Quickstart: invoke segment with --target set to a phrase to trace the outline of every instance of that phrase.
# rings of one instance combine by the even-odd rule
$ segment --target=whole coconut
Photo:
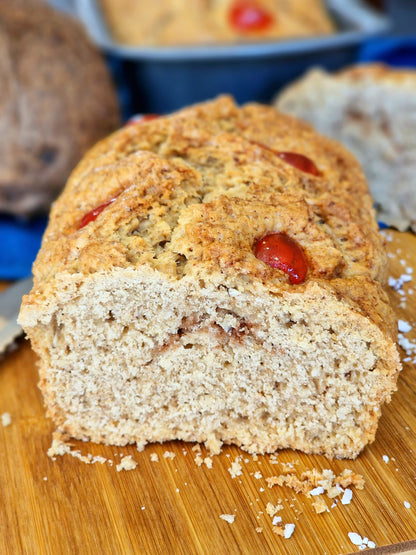
[[[29,215],[46,211],[65,183],[68,176],[83,155],[95,142],[115,129],[119,123],[119,112],[115,90],[106,65],[97,49],[92,45],[79,22],[39,1],[31,0],[9,0],[0,4],[0,212],[17,215]]]

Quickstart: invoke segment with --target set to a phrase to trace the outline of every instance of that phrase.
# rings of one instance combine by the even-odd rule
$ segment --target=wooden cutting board
[[[384,410],[376,441],[354,461],[330,460],[320,456],[308,456],[288,450],[282,451],[276,457],[260,456],[256,459],[234,447],[226,447],[221,454],[198,465],[207,455],[203,447],[200,455],[191,445],[178,442],[148,446],[141,453],[133,446],[121,448],[74,442],[72,449],[80,451],[84,456],[103,457],[106,461],[87,464],[67,454],[53,459],[46,455],[52,441],[53,425],[45,416],[37,381],[35,358],[27,342],[22,342],[14,352],[8,354],[0,364],[0,414],[10,413],[11,425],[0,427],[0,554],[116,554],[145,553],[261,554],[276,553],[299,554],[332,554],[358,552],[359,548],[347,534],[353,532],[380,546],[403,545],[381,551],[387,553],[409,550],[416,547],[416,368],[416,356],[416,236],[387,230],[391,283],[400,286],[399,276],[409,276],[400,289],[388,288],[399,317],[413,328],[404,334],[409,354],[402,352],[405,361],[397,392]],[[333,470],[337,474],[347,468],[364,477],[364,490],[352,489],[353,495],[349,505],[321,495],[330,510],[317,514],[312,504],[316,498],[297,493],[285,486],[268,487],[266,479],[286,471],[299,473],[312,468]],[[274,516],[280,516],[284,524],[296,524],[290,539],[278,535],[279,525],[274,527],[271,507],[282,506]],[[123,457],[130,455],[137,465],[133,470],[116,469]],[[237,459],[233,474],[229,470]]]

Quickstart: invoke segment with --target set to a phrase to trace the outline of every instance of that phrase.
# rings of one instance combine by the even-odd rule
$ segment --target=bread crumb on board
[[[363,489],[364,485],[364,480],[362,476],[354,473],[348,469],[344,469],[338,477],[331,469],[325,469],[321,472],[315,469],[305,471],[301,474],[300,478],[293,472],[289,474],[284,473],[279,475],[266,478],[266,481],[271,489],[275,485],[285,485],[293,489],[298,493],[302,493],[306,495],[311,495],[311,491],[315,495],[325,491],[329,491],[335,496],[332,489],[335,487],[338,495],[343,492],[343,488],[353,485],[358,489]],[[316,490],[319,485],[324,491]]]
[[[58,431],[53,433],[51,447],[48,449],[47,454],[52,460],[56,460],[56,456],[62,456],[67,454],[79,460],[84,463],[89,464],[99,463],[102,464],[107,463],[113,466],[113,461],[100,455],[94,456],[92,454],[82,455],[81,451],[76,449],[72,449],[73,445],[67,441],[67,436]]]
[[[279,526],[274,526],[273,528],[273,532],[285,538],[285,539],[289,539],[292,535],[295,529],[295,524],[293,523],[288,523],[283,526],[285,527]]]
[[[313,499],[312,505],[317,513],[330,512],[322,495],[326,494],[327,498],[331,499],[342,495],[341,504],[349,504],[352,498],[352,490],[347,487],[352,485],[359,489],[364,488],[364,480],[362,476],[354,473],[350,469],[345,469],[337,476],[330,468],[319,471],[314,468],[305,471],[298,476],[295,469],[299,461],[281,463],[281,474],[264,478],[270,489],[277,485],[289,487],[295,491]],[[80,450],[73,449],[73,444],[68,442],[68,437],[58,431],[53,434],[52,444],[48,451],[48,456],[54,460],[58,456],[68,454],[87,464],[98,462],[102,464],[106,462],[112,465],[113,461],[100,456],[82,455]],[[284,509],[281,499],[277,499],[275,504],[267,502],[265,510],[272,519],[273,532],[287,539],[291,537],[295,529],[295,525],[290,523],[284,523],[281,517],[275,514]],[[203,456],[200,444],[195,444],[191,450],[196,452],[195,463],[199,466],[205,464],[208,468],[212,468],[213,461],[212,456]],[[134,470],[138,464],[131,455],[124,456],[120,454],[122,458],[116,468],[118,472],[125,470]],[[232,479],[243,474],[242,455],[235,458],[228,470]],[[163,454],[163,458],[173,460],[177,455],[172,451],[166,450]],[[230,523],[234,521],[235,515],[224,514],[219,516]],[[149,459],[153,462],[159,462],[159,456],[156,452],[152,452]],[[258,480],[263,478],[261,471],[249,472]],[[338,504],[336,499],[331,508]],[[274,455],[272,461],[277,462]],[[266,491],[262,487],[260,491]],[[409,508],[405,501],[405,507]],[[256,455],[255,461],[259,460]]]
[[[119,472],[123,470],[134,470],[136,467],[138,463],[133,459],[131,455],[126,455],[128,456],[125,456],[121,459],[120,464],[116,465],[116,470]]]
[[[239,454],[228,469],[232,479],[246,472],[257,480],[264,479],[270,490],[276,486],[285,486],[310,499],[317,514],[330,512],[332,508],[350,503],[353,497],[352,485],[359,490],[364,488],[364,477],[347,468],[337,474],[329,468],[320,470],[316,468],[308,469],[298,475],[296,469],[301,461],[283,462],[279,463],[282,474],[265,477],[263,472],[257,471],[244,471],[242,463],[243,458]],[[91,464],[96,462],[113,464],[113,460],[100,456],[84,455],[71,444],[65,434],[57,432],[53,434],[52,444],[48,451],[48,455],[54,460],[58,456],[69,455],[87,464]],[[267,501],[264,512],[260,510],[259,515],[267,514],[270,518],[271,531],[284,539],[290,539],[296,531],[296,525],[292,522],[284,522],[284,513],[285,509],[281,498],[276,498],[274,503]],[[350,532],[348,535],[351,542],[361,550],[375,547],[375,543],[366,537],[361,537],[357,532]],[[212,454],[205,456],[200,444],[196,444],[191,448],[197,454],[196,458],[198,466],[205,464],[208,468],[212,467],[213,459]],[[116,465],[117,472],[124,470],[134,470],[138,465],[131,455],[117,454],[121,456],[120,464]],[[220,518],[231,524],[235,521],[235,514],[223,513]],[[163,454],[164,459],[171,460],[177,456],[175,452],[167,450]],[[159,462],[159,455],[154,451],[148,456],[152,462]],[[264,526],[257,526],[254,532],[262,534],[265,530]],[[411,504],[406,500],[402,502],[407,510],[411,509]],[[383,454],[383,459],[386,464],[393,459]],[[261,460],[257,455],[253,460],[261,465]],[[328,498],[335,500],[330,507],[327,503]],[[271,459],[276,464],[276,455]],[[182,450],[183,455],[187,454],[187,450]],[[298,513],[303,511],[294,511]]]
[[[330,499],[340,496],[342,494],[341,504],[350,504],[352,497],[352,491],[348,486],[352,485],[359,489],[363,489],[364,485],[364,480],[362,476],[354,473],[348,469],[344,469],[338,476],[331,469],[324,469],[321,473],[316,469],[304,471],[299,478],[294,472],[286,473],[266,478],[269,489],[276,485],[289,487],[296,492],[314,498],[312,505],[318,514],[329,510],[324,500],[320,496],[324,494]]]
[[[207,468],[211,469],[213,465],[213,461],[211,457],[205,457],[204,460],[204,462],[207,467]]]
[[[240,463],[240,458],[239,460],[238,456],[234,462],[233,461],[231,466],[228,470],[230,474],[233,479],[237,477],[242,475],[242,467]]]
[[[320,514],[324,512],[329,512],[329,510],[325,500],[319,497],[319,498],[316,499],[316,501],[312,502],[312,506],[313,506],[317,514]]]
[[[6,412],[5,412],[1,414],[1,422],[3,427],[7,427],[8,426],[12,423],[12,419],[10,413]]]
[[[195,464],[200,467],[203,463],[203,458],[200,453],[197,453],[194,459]]]
[[[203,457],[201,453],[202,452],[197,452],[197,453],[194,459],[195,464],[199,467],[201,467],[204,463],[208,469],[212,469],[213,465],[213,460],[211,456]],[[230,468],[229,471],[231,472]]]

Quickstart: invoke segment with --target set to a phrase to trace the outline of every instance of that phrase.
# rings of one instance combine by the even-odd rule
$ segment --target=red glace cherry
[[[319,171],[317,167],[313,161],[306,156],[298,153],[290,152],[284,152],[274,151],[276,155],[284,161],[300,170],[311,174],[315,176],[319,176]]]
[[[299,245],[292,239],[284,233],[273,233],[265,236],[254,244],[254,253],[257,258],[272,267],[280,269],[289,275],[289,281],[293,284],[298,284],[304,281],[307,271],[307,263],[305,255]]]
[[[117,199],[113,198],[108,201],[100,205],[84,215],[79,225],[78,229],[80,229],[84,227],[91,222],[95,220],[102,211],[113,202]]]
[[[125,123],[126,126],[133,125],[156,119],[160,117],[159,114],[149,113],[147,114],[141,114],[134,116],[127,120],[126,125]]]
[[[274,19],[272,15],[254,0],[236,0],[231,7],[228,15],[231,26],[241,32],[256,32],[265,30],[273,24]]]
[[[251,143],[261,147],[272,152],[281,159],[285,162],[300,170],[311,174],[319,177],[320,173],[317,167],[313,161],[305,155],[294,152],[284,151],[277,151],[262,143],[251,141]]]

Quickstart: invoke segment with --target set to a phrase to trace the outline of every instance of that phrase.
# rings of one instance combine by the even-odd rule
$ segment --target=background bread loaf
[[[416,74],[413,70],[395,69],[381,64],[358,65],[332,75],[318,69],[312,70],[297,82],[287,87],[276,99],[276,107],[280,110],[302,118],[311,123],[321,132],[344,143],[360,161],[369,183],[379,218],[387,224],[403,230],[409,227],[416,231]]]
[[[127,0],[100,0],[102,9],[110,30],[116,40],[123,44],[134,45],[186,45],[210,43],[226,43],[242,41],[281,39],[327,34],[334,32],[334,25],[322,0],[310,0],[306,3],[302,0],[216,0],[209,2],[202,0],[194,0],[190,2],[183,0],[157,0],[150,3]]]

